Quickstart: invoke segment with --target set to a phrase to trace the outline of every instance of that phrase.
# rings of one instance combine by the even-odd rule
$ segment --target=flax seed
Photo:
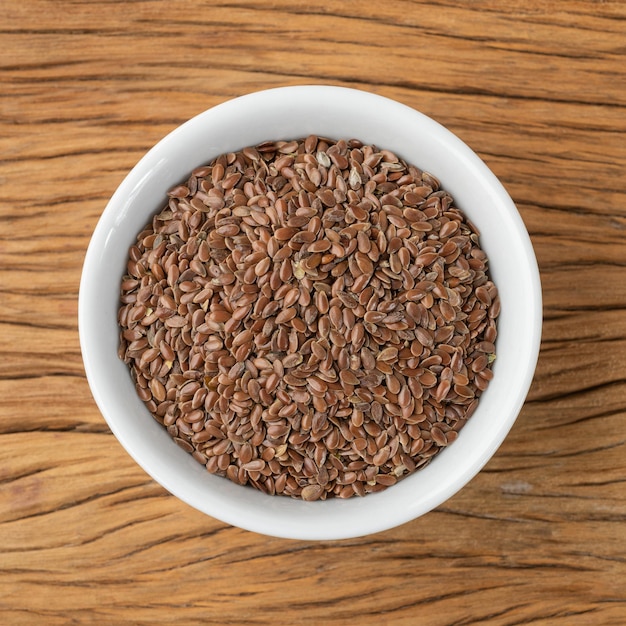
[[[429,463],[440,449],[453,443],[493,376],[500,298],[488,274],[488,258],[478,246],[478,234],[433,176],[405,163],[396,154],[356,141],[337,141],[310,136],[303,140],[267,142],[219,157],[170,190],[168,203],[141,232],[130,250],[126,273],[121,279],[119,356],[128,364],[140,399],[180,446],[213,473],[269,493],[309,500],[359,496],[386,488]],[[335,452],[351,455],[346,468]]]

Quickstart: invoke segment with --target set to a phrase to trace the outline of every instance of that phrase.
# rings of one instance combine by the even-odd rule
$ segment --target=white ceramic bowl
[[[483,162],[468,146],[435,121],[400,103],[363,91],[327,86],[300,86],[268,90],[232,99],[197,116],[170,133],[143,157],[113,194],[95,230],[85,258],[79,297],[79,330],[85,369],[94,399],[113,433],[136,462],[168,491],[200,511],[235,526],[273,536],[308,540],[349,538],[382,531],[412,520],[443,503],[471,480],[496,451],[511,428],[523,404],[533,376],[539,349],[542,317],[540,279],[531,242],[519,214],[507,192]],[[151,215],[164,205],[166,190],[188,177],[191,170],[222,153],[270,140],[299,138],[312,134],[338,138],[354,138],[392,150],[409,162],[435,175],[481,232],[481,243],[490,258],[490,272],[502,298],[494,376],[476,411],[453,444],[437,456],[431,464],[384,491],[358,498],[308,502],[265,494],[212,475],[176,445],[152,417],[137,396],[126,365],[117,358],[118,336],[117,314],[120,283],[129,248]]]

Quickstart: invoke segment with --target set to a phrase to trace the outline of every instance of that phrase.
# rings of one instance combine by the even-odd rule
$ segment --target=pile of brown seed
[[[310,136],[303,140],[269,142],[220,156],[169,192],[169,202],[136,238],[121,285],[120,357],[128,364],[140,398],[178,444],[213,473],[263,491],[311,500],[362,495],[386,488],[427,463],[456,438],[492,377],[499,299],[475,230],[435,178],[386,151],[356,140],[332,140]]]

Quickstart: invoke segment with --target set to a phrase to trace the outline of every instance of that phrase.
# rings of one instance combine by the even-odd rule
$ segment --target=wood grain
[[[371,1],[232,0],[205,2],[23,0],[3,3],[0,35],[0,295],[0,622],[4,624],[373,624],[423,625],[626,624],[626,64],[626,3],[619,1],[512,2],[507,0]],[[445,124],[478,152],[510,191],[531,234],[542,276],[545,320],[541,355],[530,395],[512,432],[490,463],[466,488],[432,513],[394,530],[359,539],[336,542],[297,542],[263,537],[231,527],[196,512],[167,494],[135,465],[108,430],[91,397],[82,367],[76,322],[78,285],[84,253],[101,211],[123,177],[151,145],[184,120],[230,97],[269,87],[308,83],[353,86],[398,99]]]

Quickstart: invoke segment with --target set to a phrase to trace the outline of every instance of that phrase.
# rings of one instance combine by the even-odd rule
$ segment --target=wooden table
[[[626,624],[626,3],[619,1],[383,1],[297,0],[206,2],[4,0],[0,33],[0,293],[0,624],[311,624],[315,625]],[[430,514],[396,529],[359,539],[335,542],[303,542],[262,537],[212,520],[170,496],[135,464],[110,433],[91,396],[82,367],[77,329],[77,297],[82,261],[91,234],[110,194],[145,151],[180,122],[233,96],[269,87],[307,83],[353,86],[391,97],[438,119],[474,148],[501,179],[520,209],[536,250],[543,279],[545,326],[537,372],[527,402],[510,435],[487,467],[462,491]]]

